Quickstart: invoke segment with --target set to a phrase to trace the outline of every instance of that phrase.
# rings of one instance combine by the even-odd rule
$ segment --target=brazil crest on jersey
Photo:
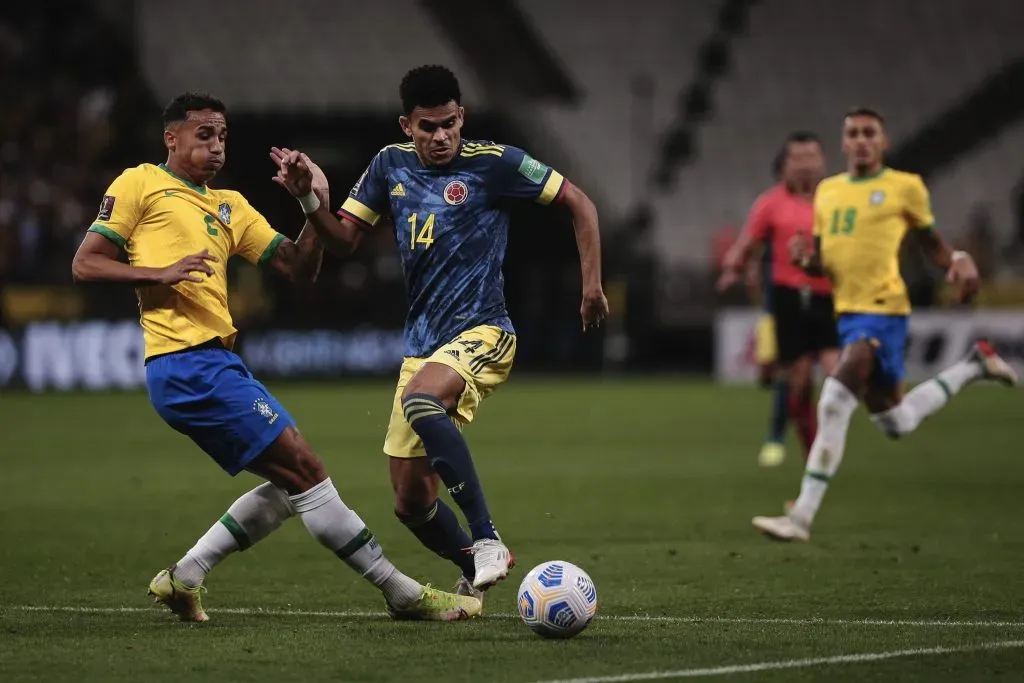
[[[566,185],[563,176],[515,147],[476,141],[464,141],[453,161],[445,167],[427,167],[420,162],[412,142],[385,147],[374,158],[338,213],[365,227],[375,226],[383,214],[390,214],[401,255],[409,302],[405,331],[404,356],[424,358],[465,330],[484,324],[494,325],[510,333],[514,332],[506,310],[503,289],[502,265],[506,249],[509,214],[500,201],[504,198],[528,198],[544,204],[554,201]]]

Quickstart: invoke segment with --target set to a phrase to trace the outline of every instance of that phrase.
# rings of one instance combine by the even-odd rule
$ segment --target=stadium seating
[[[711,32],[719,0],[692,0],[672,4],[651,0],[634,0],[628,3],[600,0],[592,3],[550,2],[543,0],[520,0],[520,4],[584,93],[577,107],[541,106],[536,113],[544,127],[550,130],[573,164],[568,172],[578,171],[598,182],[609,220],[624,214],[637,199],[648,195],[648,174],[656,159],[661,133],[676,116],[679,93],[689,83],[696,47]],[[638,99],[632,91],[637,78],[648,78],[650,99]],[[581,21],[581,12],[585,12],[587,21]]]
[[[1012,205],[1014,188],[1024,174],[1024,161],[1021,157],[1021,151],[1024,147],[1024,124],[1018,124],[975,150],[950,168],[930,180],[933,207],[942,232],[956,235],[967,223],[972,206],[976,204],[987,205],[1000,244],[1013,240],[1011,233],[1016,219]]]
[[[333,0],[305,0],[298,12],[294,6],[272,0],[233,1],[210,3],[197,0],[183,0],[175,3],[139,2],[137,10],[140,43],[145,46],[140,63],[159,98],[166,99],[178,92],[199,87],[211,90],[238,109],[354,109],[358,110],[397,109],[397,84],[409,66],[433,62],[448,64],[459,72],[467,102],[480,102],[478,87],[450,44],[432,28],[431,18],[415,0],[392,0],[388,2],[345,3],[343,10]],[[198,49],[182,49],[179,38],[185,34]],[[249,16],[260,17],[260,21],[247,21]]]

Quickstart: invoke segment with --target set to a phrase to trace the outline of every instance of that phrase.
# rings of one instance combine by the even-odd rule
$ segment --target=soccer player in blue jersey
[[[474,418],[479,402],[508,378],[517,342],[504,302],[502,269],[510,217],[501,200],[512,197],[565,205],[572,214],[581,262],[583,299],[581,313],[584,330],[599,324],[609,310],[602,286],[598,216],[592,200],[557,172],[513,146],[461,139],[464,114],[458,80],[447,67],[431,65],[410,70],[400,84],[403,111],[399,123],[410,142],[386,146],[375,156],[335,217],[312,192],[310,169],[298,152],[289,150],[279,164],[285,187],[297,198],[327,249],[344,255],[357,245],[363,232],[374,229],[383,214],[391,216],[405,274],[409,300],[402,367],[383,451],[388,455],[397,516],[427,548],[456,564],[463,571],[456,588],[461,595],[477,595],[506,577],[515,560],[498,535],[461,429]],[[437,496],[442,481],[469,523],[468,536],[451,509]]]

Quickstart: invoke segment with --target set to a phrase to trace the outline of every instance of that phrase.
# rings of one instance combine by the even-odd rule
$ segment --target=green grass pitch
[[[972,387],[901,443],[888,441],[858,412],[843,467],[833,484],[809,545],[773,544],[752,531],[751,516],[774,513],[796,493],[803,461],[794,442],[783,468],[759,470],[755,457],[765,429],[769,397],[759,390],[674,381],[540,381],[520,376],[487,401],[467,433],[499,528],[520,561],[510,580],[488,594],[486,618],[455,624],[391,623],[377,595],[293,521],[255,548],[230,558],[210,576],[205,602],[213,620],[204,626],[184,626],[150,605],[144,591],[151,576],[180,556],[256,478],[228,478],[187,440],[160,422],[143,394],[0,396],[0,455],[0,681],[510,681],[594,680],[919,681],[1024,681],[1024,392]],[[277,393],[324,460],[345,501],[361,513],[394,561],[407,572],[447,589],[457,577],[452,567],[423,550],[393,516],[382,441],[393,390],[388,383],[357,383],[340,386],[280,386]],[[599,592],[600,615],[582,635],[570,641],[542,641],[513,617],[517,581],[533,565],[553,558],[574,561],[592,574]]]

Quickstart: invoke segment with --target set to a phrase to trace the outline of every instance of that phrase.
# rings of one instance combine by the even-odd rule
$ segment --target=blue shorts
[[[158,414],[173,428],[189,437],[231,475],[239,473],[277,439],[286,428],[295,424],[288,412],[248,370],[239,356],[225,349],[204,348],[152,358],[146,365],[147,387],[151,401]]]
[[[857,341],[867,339],[875,349],[876,367],[872,380],[873,384],[886,388],[898,385],[905,377],[905,356],[908,338],[908,316],[899,315],[846,313],[839,316],[837,326],[841,346],[845,347]]]

